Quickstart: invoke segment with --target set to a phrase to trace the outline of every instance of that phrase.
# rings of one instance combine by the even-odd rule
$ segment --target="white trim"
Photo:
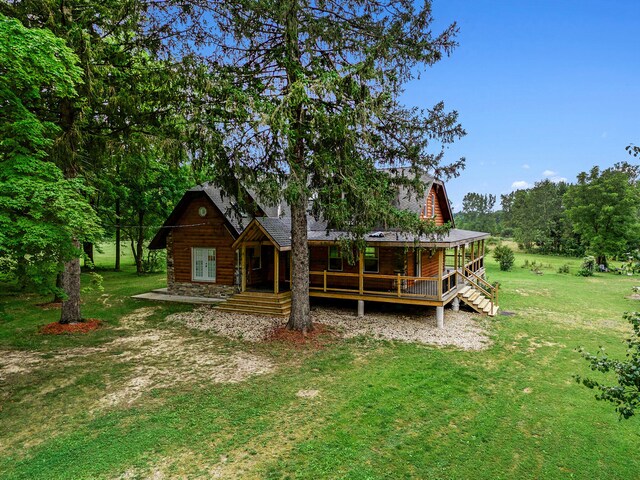
[[[191,247],[191,277],[192,281],[216,283],[217,274],[217,253],[215,248],[205,247]],[[198,271],[201,267],[202,274],[198,275]],[[197,264],[202,261],[202,266]]]

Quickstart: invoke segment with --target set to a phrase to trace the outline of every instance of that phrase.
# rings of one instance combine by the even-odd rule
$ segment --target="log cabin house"
[[[498,311],[498,289],[485,280],[484,256],[487,233],[456,229],[445,187],[441,181],[429,178],[425,198],[413,199],[402,190],[398,192],[397,206],[441,225],[448,223],[453,227],[442,237],[415,237],[398,231],[375,231],[367,235],[365,251],[354,252],[355,262],[348,263],[340,250],[339,241],[348,233],[328,229],[326,224],[309,216],[308,237],[310,257],[310,296],[358,301],[358,315],[364,315],[364,301],[399,303],[435,307],[438,325],[443,326],[445,305],[451,304],[456,311],[462,301],[478,312],[492,316]],[[187,191],[151,242],[149,249],[167,249],[167,292],[176,295],[215,297],[227,299],[218,309],[287,316],[290,309],[290,267],[291,257],[290,216],[286,206],[269,207],[261,204],[259,198],[250,197],[254,207],[254,215],[239,215],[235,203],[210,184],[204,184]]]

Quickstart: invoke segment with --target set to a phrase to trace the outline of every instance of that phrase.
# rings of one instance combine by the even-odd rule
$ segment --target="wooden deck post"
[[[363,275],[364,269],[364,252],[360,251],[359,254],[359,291],[360,295],[363,295],[364,289],[364,279]]]
[[[242,244],[241,251],[241,290],[242,292],[246,291],[246,246]]]
[[[454,262],[455,280],[455,284],[457,287],[458,281],[459,259],[459,247],[457,246],[455,247],[454,248]]]
[[[273,267],[274,273],[274,294],[278,294],[279,292],[279,251],[275,246],[273,247],[274,251],[274,263]]]
[[[443,262],[444,252],[446,252],[442,249],[439,249],[438,252],[438,286],[437,284],[438,290],[437,288],[438,299],[442,300],[442,295],[443,291],[442,286],[443,270],[444,266]]]
[[[397,296],[400,297],[401,297],[401,276],[399,272],[397,275]]]
[[[323,289],[325,293],[327,290],[327,272],[325,269],[323,272]]]

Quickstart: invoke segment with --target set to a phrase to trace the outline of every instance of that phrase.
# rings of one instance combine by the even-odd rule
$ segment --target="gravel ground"
[[[357,318],[353,309],[335,308],[323,306],[312,308],[312,321],[333,327],[341,335],[346,338],[365,336],[382,339],[441,346],[453,346],[466,350],[480,350],[488,347],[491,343],[479,315],[466,312],[454,312],[449,309],[445,310],[445,329],[436,328],[435,309],[415,310],[404,312],[370,312],[361,318]],[[183,323],[190,328],[212,332],[230,338],[253,342],[264,341],[275,328],[287,322],[281,318],[229,313],[205,306],[190,312],[171,315],[169,319]]]

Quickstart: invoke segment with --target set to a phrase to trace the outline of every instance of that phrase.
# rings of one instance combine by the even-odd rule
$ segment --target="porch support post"
[[[279,292],[279,251],[274,245],[274,268],[273,266],[274,272],[274,294],[278,294]]]
[[[242,292],[246,291],[246,246],[242,244],[241,251],[241,292]]]
[[[455,312],[459,311],[460,307],[460,301],[458,297],[455,297],[452,302],[452,310]]]
[[[437,306],[436,309],[436,320],[437,328],[444,328],[444,307],[442,306]]]
[[[438,252],[438,277],[437,275],[438,281],[438,290],[437,288],[438,295],[438,299],[441,300],[443,291],[442,285],[443,269],[444,268],[443,264],[444,252],[446,252],[442,249],[439,249]]]
[[[363,317],[364,315],[364,301],[362,300],[358,300],[357,305],[357,316],[359,317]]]
[[[363,276],[364,268],[364,252],[360,251],[359,254],[359,294],[363,296],[364,286],[364,280]],[[358,310],[360,313],[360,302],[359,304]]]
[[[454,248],[454,263],[455,279],[455,283],[456,287],[458,285],[458,281],[459,275],[458,276],[459,266],[459,247],[457,246],[455,247]]]

